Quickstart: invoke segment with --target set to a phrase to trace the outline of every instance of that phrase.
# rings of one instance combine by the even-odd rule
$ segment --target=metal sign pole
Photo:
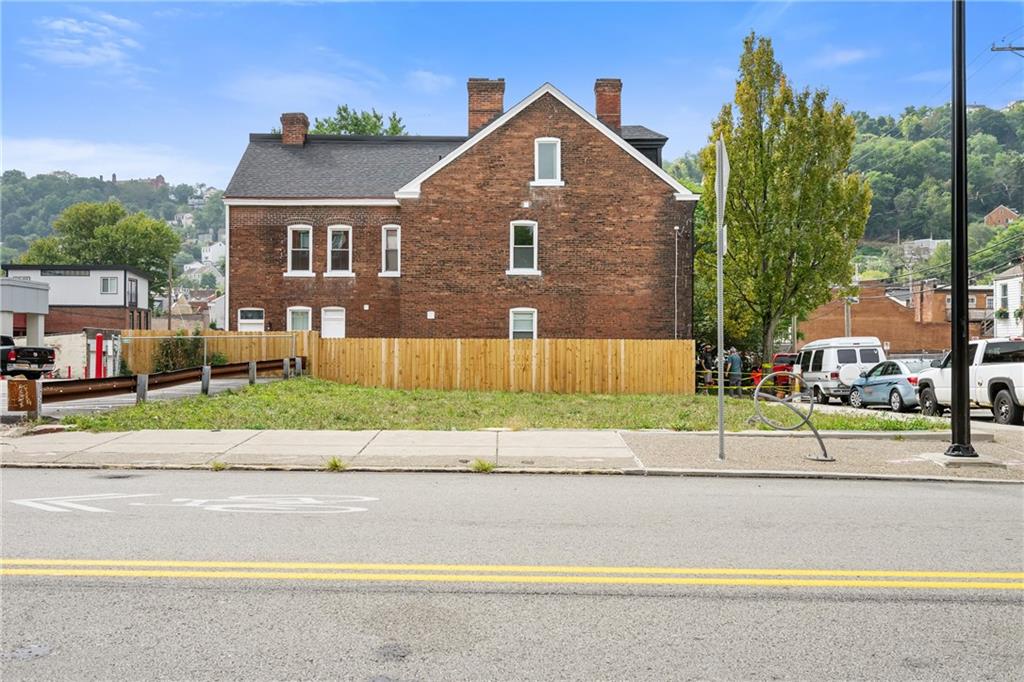
[[[721,135],[716,144],[716,176],[715,180],[716,200],[716,218],[717,246],[716,250],[717,270],[716,292],[717,300],[717,348],[718,392],[718,427],[719,445],[718,460],[725,461],[724,416],[725,375],[724,364],[724,257],[727,247],[724,219],[726,194],[728,185],[729,165],[724,139]]]
[[[953,49],[952,134],[952,236],[951,244],[952,268],[951,344],[952,390],[951,442],[945,454],[954,457],[978,457],[971,441],[969,393],[970,389],[968,347],[969,339],[968,298],[967,169],[966,80],[965,55],[965,0],[953,0]]]

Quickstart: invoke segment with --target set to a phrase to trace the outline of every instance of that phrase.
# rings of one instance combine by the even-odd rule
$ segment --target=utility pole
[[[172,305],[171,301],[172,293],[173,271],[173,260],[169,258],[168,265],[167,296],[166,298],[167,302],[167,308],[165,312],[167,316],[167,327],[168,331],[172,331],[171,309]]]
[[[1018,55],[1016,56],[1024,57],[1024,46],[1020,46],[1006,45],[997,47],[994,43],[991,48],[991,52],[1008,52]]]
[[[951,457],[979,457],[971,443],[969,392],[968,344],[969,340],[968,301],[967,164],[966,66],[965,61],[965,0],[952,0],[953,15],[952,142],[952,185],[951,296],[951,364],[952,373],[951,420],[952,438],[945,454]]]

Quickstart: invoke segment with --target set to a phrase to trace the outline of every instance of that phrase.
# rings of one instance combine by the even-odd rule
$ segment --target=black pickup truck
[[[0,373],[7,376],[21,375],[28,379],[38,379],[42,374],[53,370],[55,361],[55,349],[47,347],[28,347],[16,346],[12,337],[8,336],[0,336]]]

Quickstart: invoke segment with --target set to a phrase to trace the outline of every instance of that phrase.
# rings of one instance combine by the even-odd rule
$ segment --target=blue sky
[[[505,77],[508,107],[548,80],[586,108],[593,110],[593,80],[598,77],[623,78],[623,123],[646,125],[669,136],[666,159],[697,149],[706,141],[710,121],[732,95],[742,36],[752,29],[773,39],[778,57],[793,83],[826,88],[849,107],[877,114],[898,113],[905,105],[937,105],[949,98],[950,2],[807,2],[442,4],[438,3],[3,3],[2,8],[2,167],[34,173],[63,169],[82,175],[141,177],[161,173],[171,182],[201,182],[224,187],[252,131],[269,131],[284,110],[324,116],[341,103],[400,114],[413,134],[465,134],[468,76]],[[968,2],[969,100],[997,107],[1024,96],[1024,59],[1009,53],[991,53],[987,48],[1006,39],[1024,40],[1024,2]]]

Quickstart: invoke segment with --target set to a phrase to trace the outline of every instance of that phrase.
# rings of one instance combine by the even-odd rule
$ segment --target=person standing
[[[727,363],[729,378],[730,395],[734,397],[741,397],[742,369],[743,366],[742,359],[735,347],[730,347],[727,359]]]
[[[714,385],[714,372],[716,361],[710,344],[704,344],[699,357],[699,363],[702,373],[703,386],[706,394],[710,394],[711,387]]]

